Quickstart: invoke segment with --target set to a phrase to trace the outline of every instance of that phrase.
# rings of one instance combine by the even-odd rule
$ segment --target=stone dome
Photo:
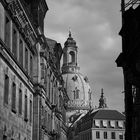
[[[79,108],[84,109],[88,109],[90,105],[89,102],[90,98],[91,99],[90,95],[91,97],[91,89],[89,83],[88,78],[83,76],[81,73],[65,73],[67,74],[63,74],[63,78],[65,83],[64,85],[67,91],[67,93],[69,97],[70,100],[68,104],[69,108],[74,109]]]

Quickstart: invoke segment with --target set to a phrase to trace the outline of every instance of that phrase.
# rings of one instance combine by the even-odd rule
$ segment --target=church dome
[[[70,100],[68,104],[69,108],[73,108],[77,109],[75,108],[84,109],[88,109],[90,104],[89,103],[90,98],[91,94],[91,90],[87,77],[84,77],[81,73],[77,73],[73,72],[74,73],[67,73],[63,74],[63,78],[65,82],[64,86],[65,86],[68,95]]]

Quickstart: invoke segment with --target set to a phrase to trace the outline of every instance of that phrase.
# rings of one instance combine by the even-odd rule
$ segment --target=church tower
[[[101,90],[101,96],[99,100],[99,107],[97,108],[107,108],[106,99],[104,96],[103,87]]]
[[[64,42],[63,55],[63,61],[62,70],[62,74],[64,81],[64,85],[68,95],[69,99],[67,106],[68,109],[66,114],[67,116],[67,121],[69,121],[69,117],[70,118],[75,114],[83,112],[86,112],[92,108],[93,108],[92,97],[93,97],[92,94],[88,79],[85,75],[85,78],[80,72],[80,68],[78,65],[78,48],[76,44],[76,42],[73,38],[70,31],[67,39],[65,43]],[[67,123],[71,124],[69,122]]]
[[[63,54],[63,62],[62,71],[63,75],[65,73],[69,73],[69,72],[73,73],[74,72],[78,72],[79,68],[80,69],[77,65],[77,59],[78,47],[76,46],[76,42],[72,37],[70,30],[69,32],[69,36],[67,40],[64,45]]]

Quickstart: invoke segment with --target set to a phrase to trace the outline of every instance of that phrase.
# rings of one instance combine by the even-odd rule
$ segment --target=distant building
[[[64,86],[68,95],[69,99],[68,103],[67,104],[67,114],[66,112],[67,120],[67,124],[69,125],[71,124],[70,117],[72,115],[76,113],[86,112],[93,107],[93,100],[92,102],[93,97],[89,83],[88,78],[83,76],[80,72],[80,68],[78,65],[78,47],[76,46],[76,42],[72,37],[71,32],[69,32],[69,36],[66,41],[64,45],[63,52],[63,61],[62,70],[62,74],[64,81]]]
[[[125,127],[124,122],[125,124],[125,116],[119,112],[115,110],[110,110],[105,107],[104,108],[105,104],[99,104],[103,106],[99,106],[99,109],[89,111],[86,115],[82,116],[79,115],[75,120],[69,129],[68,134],[68,140],[113,140],[111,139],[118,140],[124,140]],[[101,94],[101,97],[100,102],[103,96]]]

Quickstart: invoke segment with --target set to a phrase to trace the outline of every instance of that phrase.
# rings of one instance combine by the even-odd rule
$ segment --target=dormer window
[[[107,120],[103,120],[103,127],[107,127]]]
[[[115,121],[113,120],[110,121],[110,126],[114,128],[115,128]]]
[[[100,120],[95,120],[95,125],[96,127],[100,127]]]
[[[123,128],[123,121],[118,121],[118,126],[119,128]]]

